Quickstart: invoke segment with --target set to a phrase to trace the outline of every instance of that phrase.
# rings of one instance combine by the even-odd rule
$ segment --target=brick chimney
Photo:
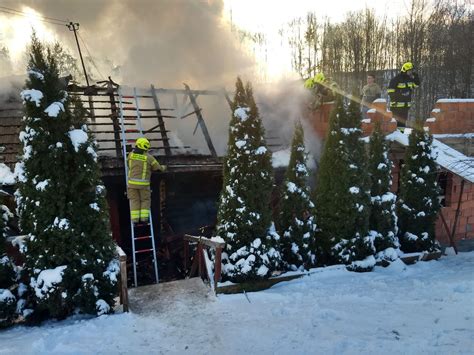
[[[427,127],[432,134],[453,134],[474,133],[474,99],[441,99],[436,102],[435,107],[431,112],[431,117],[426,120],[424,126]]]
[[[382,131],[383,133],[387,134],[391,133],[396,130],[397,126],[397,121],[392,117],[392,112],[387,110],[387,103],[385,99],[377,99],[372,103],[372,107],[367,113],[368,118],[362,120],[362,125],[363,135],[367,136],[371,135],[374,130],[376,122],[380,122]]]

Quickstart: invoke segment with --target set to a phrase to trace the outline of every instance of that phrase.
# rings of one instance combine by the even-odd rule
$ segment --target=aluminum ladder
[[[124,161],[125,179],[126,187],[128,182],[128,167],[126,147],[127,143],[134,143],[136,139],[143,136],[143,129],[141,120],[141,116],[138,97],[136,88],[133,89],[133,95],[123,95],[122,87],[118,87],[118,91],[120,115],[122,151]],[[159,281],[156,248],[155,243],[152,212],[150,207],[149,219],[149,223],[136,226],[130,218],[130,224],[132,243],[133,264],[134,286],[138,287],[137,272],[137,254],[152,253],[153,263],[156,283],[160,282]],[[130,118],[135,121],[136,129],[125,129],[124,99],[134,99],[135,104],[136,118]],[[147,240],[151,240],[151,247],[141,247],[138,250],[137,243],[141,244]],[[149,233],[144,233],[148,235],[142,235],[136,232],[143,232],[143,229],[149,230]],[[127,136],[127,134],[134,136],[134,137]],[[128,207],[131,209],[130,202]]]

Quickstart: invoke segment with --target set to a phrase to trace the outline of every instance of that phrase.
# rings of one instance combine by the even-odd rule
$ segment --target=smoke
[[[152,1],[138,0],[115,1],[95,0],[81,1],[35,0],[26,0],[21,3],[32,8],[47,17],[74,21],[80,23],[79,33],[86,43],[88,48],[81,48],[84,56],[88,56],[87,49],[95,59],[103,76],[110,75],[110,68],[100,68],[102,60],[106,58],[120,67],[121,77],[115,79],[129,85],[143,86],[152,83],[157,87],[182,87],[183,81],[194,87],[207,88],[231,84],[235,80],[236,74],[250,74],[254,68],[254,61],[240,50],[238,41],[223,20],[223,0],[199,1],[167,0]],[[58,40],[76,55],[76,46],[73,34],[65,27],[49,24],[44,24],[54,31]],[[4,6],[18,9],[17,1],[7,1]],[[94,67],[95,76],[99,75]]]
[[[311,99],[309,91],[305,89],[301,80],[297,79],[285,79],[273,84],[259,85],[255,88],[256,102],[259,108],[260,115],[263,121],[266,131],[267,144],[272,145],[276,145],[276,147],[271,147],[273,151],[290,147],[293,136],[295,124],[298,121],[302,123],[305,134],[305,141],[306,149],[311,153],[313,157],[319,157],[321,141],[315,134],[309,123],[304,118],[303,110],[307,104]]]
[[[117,1],[95,0],[74,1],[64,0],[23,0],[21,4],[30,7],[47,17],[80,22],[79,34],[87,46],[81,44],[84,56],[91,54],[99,68],[101,80],[111,74],[111,66],[107,67],[104,63],[110,63],[119,68],[112,76],[114,80],[129,87],[137,86],[146,89],[151,83],[157,88],[183,88],[182,83],[188,83],[192,89],[213,89],[226,87],[230,91],[234,90],[235,80],[238,74],[244,79],[254,79],[258,70],[254,59],[248,55],[223,19],[223,0],[196,1],[174,0],[131,0]],[[301,110],[307,97],[301,82],[288,80],[270,85],[259,85],[253,81],[257,104],[267,130],[268,143],[278,145],[272,150],[290,146],[295,121],[302,119]],[[218,154],[223,155],[227,146],[228,124],[232,114],[224,98],[200,96],[198,100],[207,126]],[[167,119],[167,128],[171,130],[172,145],[189,145],[203,153],[209,152],[200,128],[194,130],[196,122],[195,115],[184,119]],[[73,54],[78,57],[74,35],[66,27],[45,23],[49,30],[54,32],[57,40]],[[166,112],[177,116],[183,105],[180,98],[177,103],[174,97],[160,97],[163,106],[176,110]],[[314,155],[317,151],[317,141],[308,133],[312,130],[307,128],[306,140]],[[4,0],[1,5],[15,9],[19,8],[16,0]],[[94,67],[93,74],[98,77],[98,72]]]

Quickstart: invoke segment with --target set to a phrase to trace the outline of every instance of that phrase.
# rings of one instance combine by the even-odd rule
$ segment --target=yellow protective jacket
[[[128,187],[138,189],[148,189],[150,185],[150,179],[152,171],[160,170],[163,171],[167,168],[159,164],[157,160],[151,155],[141,150],[135,149],[128,155],[127,161],[128,163]]]

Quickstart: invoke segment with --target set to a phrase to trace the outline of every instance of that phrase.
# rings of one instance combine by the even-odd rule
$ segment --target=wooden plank
[[[206,274],[209,281],[210,288],[211,288],[214,293],[215,293],[215,285],[214,281],[215,279],[214,274],[212,271],[212,263],[210,258],[208,254],[208,251],[204,249],[203,252],[203,256]]]
[[[153,85],[150,86],[153,99],[154,103],[158,121],[158,125],[153,128],[159,127],[161,135],[164,141],[165,153],[166,156],[171,156],[171,151],[169,143],[163,118],[162,111],[155,89]],[[150,131],[153,130],[152,128]]]
[[[200,243],[212,248],[224,248],[225,244],[225,242],[217,242],[205,237],[201,236],[194,236],[187,234],[183,235],[183,240],[187,240],[187,241]],[[174,165],[169,165],[169,167],[172,167],[176,165]]]
[[[453,225],[450,237],[450,241],[454,243],[454,239],[457,226],[458,219],[460,214],[460,210],[462,199],[463,193],[464,191],[465,179],[462,179],[461,181],[461,185],[459,197]]]
[[[219,90],[190,90],[193,95],[204,95],[217,96],[221,96],[223,91]],[[188,94],[188,90],[178,89],[171,89],[157,88],[159,89],[155,89],[156,93],[167,94],[179,94],[186,95]],[[231,92],[227,92],[225,93],[232,94]]]
[[[451,234],[449,228],[445,219],[441,208],[439,212],[443,225],[445,229],[450,242],[450,246],[454,248],[456,254],[458,254],[457,246],[456,245],[454,241],[451,237]]]
[[[217,285],[221,278],[222,257],[222,249],[221,247],[217,247],[216,250],[215,260],[214,271],[214,283],[217,287]]]
[[[129,312],[128,290],[127,281],[128,283],[127,272],[127,256],[119,246],[115,246],[119,257],[120,269],[120,281],[119,279],[120,299],[121,303],[123,306],[123,312]]]
[[[201,111],[197,103],[194,95],[187,84],[184,84],[185,87],[190,100],[193,106],[196,113],[197,118],[200,125],[210,152],[213,157],[217,157],[217,154],[214,147],[208,131],[204,120],[202,116]]]

